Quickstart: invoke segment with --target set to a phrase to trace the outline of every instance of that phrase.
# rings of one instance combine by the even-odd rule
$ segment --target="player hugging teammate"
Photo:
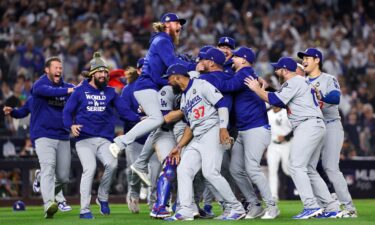
[[[63,163],[65,169],[69,168],[70,154],[60,157],[56,163],[57,148],[69,151],[67,130],[71,131],[77,140],[76,147],[83,169],[80,189],[81,195],[80,219],[94,219],[90,209],[91,187],[96,168],[96,157],[104,165],[105,171],[99,187],[97,201],[102,215],[109,215],[108,192],[119,153],[124,150],[128,159],[129,191],[127,198],[129,208],[134,214],[139,212],[139,195],[141,182],[152,189],[149,197],[150,216],[171,221],[200,218],[214,218],[211,204],[214,198],[222,205],[223,213],[214,219],[227,220],[254,219],[275,219],[280,215],[275,192],[271,190],[265,175],[261,169],[260,162],[270,143],[281,144],[293,131],[290,147],[288,169],[305,208],[293,219],[356,217],[357,213],[338,165],[340,152],[343,141],[343,131],[338,110],[340,98],[340,86],[334,77],[321,71],[323,56],[319,50],[312,48],[298,54],[308,78],[296,75],[297,62],[289,57],[283,57],[276,63],[272,63],[276,75],[285,81],[277,92],[266,92],[267,83],[254,72],[255,54],[252,49],[244,46],[235,49],[235,40],[229,37],[221,37],[216,46],[204,46],[195,60],[190,60],[175,53],[175,46],[179,41],[179,36],[186,21],[173,13],[165,13],[159,22],[154,23],[154,30],[146,56],[137,66],[138,70],[129,70],[127,76],[134,76],[123,90],[121,97],[111,88],[107,87],[108,67],[99,54],[95,54],[92,61],[88,79],[75,89],[61,81],[61,72],[52,72],[46,66],[46,74],[33,87],[32,130],[42,171],[42,188],[46,217],[52,217],[57,210],[53,189],[60,190],[60,186],[67,181],[65,170],[59,165]],[[285,123],[288,128],[281,138],[275,138],[269,123],[265,102],[280,108],[286,108],[289,123]],[[41,112],[48,117],[55,116],[61,132],[55,135],[36,130]],[[332,198],[316,167],[321,155],[324,169],[335,189],[339,203]],[[114,138],[113,109],[116,109],[125,122],[124,128],[125,134]],[[243,204],[233,195],[237,189],[242,196]],[[47,115],[41,107],[54,109],[54,114]],[[56,165],[56,171],[48,165],[50,160]],[[256,195],[254,185],[259,189],[261,199]],[[189,74],[199,74],[198,78],[191,78]],[[203,194],[204,208],[199,204]],[[47,151],[55,152],[47,159]],[[62,62],[55,59],[51,64]],[[235,180],[230,185],[227,180]],[[340,210],[341,203],[345,210]]]

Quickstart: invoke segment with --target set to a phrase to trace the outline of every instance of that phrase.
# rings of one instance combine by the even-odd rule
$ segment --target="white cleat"
[[[114,158],[117,158],[119,153],[121,150],[116,143],[112,143],[109,145],[109,149]]]
[[[62,212],[67,212],[72,210],[72,207],[70,206],[65,202],[59,202],[58,205],[58,209]]]
[[[248,208],[249,211],[248,212],[246,215],[245,219],[254,219],[260,217],[264,215],[265,211],[261,206],[254,205],[250,205]]]
[[[143,183],[140,190],[140,198],[141,200],[145,200],[147,198],[148,192],[148,188],[143,186]]]
[[[137,174],[140,178],[147,186],[151,186],[151,182],[147,174],[148,173],[142,172],[144,171],[139,170],[132,165],[131,164],[130,169]]]
[[[356,210],[343,210],[342,213],[342,218],[357,218],[358,216]]]
[[[280,215],[280,211],[278,207],[276,206],[270,206],[272,207],[267,207],[264,214],[261,218],[262,219],[274,219]]]

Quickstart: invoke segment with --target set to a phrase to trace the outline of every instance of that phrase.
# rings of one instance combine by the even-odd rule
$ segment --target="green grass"
[[[132,214],[129,212],[126,204],[113,204],[111,207],[111,215],[106,217],[100,215],[98,206],[92,204],[92,211],[95,217],[95,220],[78,220],[79,208],[78,204],[73,206],[73,211],[64,213],[58,212],[53,220],[47,220],[43,219],[42,207],[32,206],[26,206],[27,210],[24,212],[13,212],[11,207],[4,207],[0,208],[0,225],[12,225],[25,224],[29,225],[38,224],[65,225],[72,224],[76,225],[83,224],[108,224],[112,225],[129,224],[143,224],[147,225],[166,224],[171,223],[153,219],[148,216],[148,212],[145,204],[142,205],[140,214]],[[207,220],[200,219],[189,222],[183,222],[183,224],[248,224],[256,225],[257,224],[318,224],[320,225],[325,224],[356,225],[371,225],[375,224],[375,200],[356,200],[355,204],[359,213],[359,217],[355,219],[311,219],[307,221],[295,220],[291,219],[292,216],[298,214],[301,210],[302,207],[300,201],[281,201],[279,205],[281,210],[281,214],[279,218],[275,220],[264,221],[259,219],[255,220],[227,221]],[[218,206],[215,206],[215,213],[219,215],[220,211]]]

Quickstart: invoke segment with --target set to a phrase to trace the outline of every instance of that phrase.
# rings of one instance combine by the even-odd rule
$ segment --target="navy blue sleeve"
[[[341,93],[339,91],[335,90],[332,91],[328,93],[328,94],[324,96],[322,94],[322,101],[326,103],[338,105],[340,103],[340,99]]]
[[[226,107],[224,108],[227,108],[227,106],[226,106],[224,98],[221,98],[215,105],[216,110],[217,109]]]
[[[68,95],[68,87],[53,87],[49,85],[41,83],[36,83],[33,88],[33,93],[40,96],[51,97],[58,97]]]
[[[70,132],[71,127],[74,123],[73,115],[74,115],[76,110],[79,105],[79,94],[80,92],[76,90],[72,94],[65,105],[65,106],[63,110],[63,122],[65,129],[69,130]]]
[[[123,98],[120,98],[115,92],[115,96],[113,100],[113,103],[117,111],[122,118],[123,119],[129,121],[135,122],[139,122],[140,120],[140,116],[131,110],[131,109],[128,104],[125,103]]]
[[[269,92],[268,95],[269,104],[282,108],[286,108],[286,105],[277,97],[275,93],[271,92]]]
[[[217,89],[221,92],[225,93],[239,91],[247,87],[245,86],[244,82],[244,80],[247,76],[246,74],[242,73],[238,73],[231,78],[226,80],[220,80],[219,85],[218,83]]]
[[[161,39],[158,43],[157,50],[158,54],[162,60],[164,64],[168,67],[171,65],[178,63],[188,67],[188,62],[185,61],[178,58],[175,53],[174,51],[174,47],[171,41],[167,39]]]
[[[19,118],[23,118],[29,115],[31,111],[31,105],[32,97],[28,98],[25,104],[21,107],[17,109],[13,109],[11,113],[10,112],[11,117],[19,119]]]

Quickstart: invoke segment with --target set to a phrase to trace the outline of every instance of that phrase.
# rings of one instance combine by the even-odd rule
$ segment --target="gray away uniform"
[[[287,107],[288,116],[293,128],[294,136],[291,145],[289,160],[289,171],[305,208],[320,208],[317,199],[322,203],[326,211],[338,211],[338,206],[332,198],[330,194],[327,186],[316,170],[326,130],[323,120],[323,116],[316,101],[315,94],[310,90],[312,88],[304,78],[300,76],[296,76],[286,81],[276,95]]]
[[[241,214],[245,212],[240,202],[235,197],[228,183],[220,173],[224,147],[220,145],[219,132],[219,121],[218,112],[214,106],[223,96],[214,86],[203,80],[195,79],[190,81],[191,87],[183,93],[181,99],[181,108],[193,132],[193,138],[185,149],[182,155],[181,161],[177,169],[178,193],[178,197],[180,201],[180,208],[178,213],[188,218],[193,218],[193,209],[191,208],[193,196],[193,192],[192,188],[193,180],[197,172],[201,169],[204,177],[211,183],[231,208],[231,212]]]
[[[351,196],[348,190],[347,184],[343,175],[340,171],[339,166],[340,154],[344,139],[344,133],[339,114],[338,105],[326,103],[321,101],[320,106],[323,113],[325,125],[326,125],[326,134],[324,137],[322,152],[322,164],[325,171],[333,185],[339,201],[348,211],[355,210]],[[341,91],[337,79],[333,76],[322,72],[320,76],[310,82],[315,86],[325,95],[333,91]]]

